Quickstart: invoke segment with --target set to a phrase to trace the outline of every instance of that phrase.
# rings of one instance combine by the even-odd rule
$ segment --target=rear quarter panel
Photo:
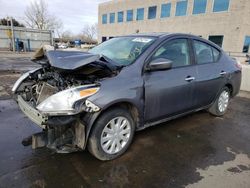
[[[241,69],[236,66],[237,62],[231,58],[231,57],[224,53],[223,58],[223,65],[225,68],[226,73],[227,71],[226,80],[226,84],[228,84],[232,85],[232,89],[233,89],[232,93],[232,97],[236,96],[239,93],[241,84],[242,77],[242,73]]]

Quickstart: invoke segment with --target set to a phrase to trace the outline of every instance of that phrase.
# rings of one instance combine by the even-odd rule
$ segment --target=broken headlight
[[[24,80],[28,78],[30,75],[31,74],[41,69],[42,68],[38,68],[27,72],[22,75],[21,76],[15,83],[12,89],[12,92],[15,93],[16,92],[18,88]]]
[[[82,99],[84,99],[98,92],[99,88],[94,85],[89,85],[87,86],[80,86],[75,88],[71,88],[57,93],[49,97],[42,102],[37,106],[37,109],[43,114],[54,116],[61,115],[71,115],[79,113],[79,110],[75,109],[73,104]]]

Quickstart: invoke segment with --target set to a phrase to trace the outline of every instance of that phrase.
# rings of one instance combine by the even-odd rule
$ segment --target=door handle
[[[221,71],[220,75],[222,76],[228,73],[224,71]]]
[[[185,81],[190,82],[196,79],[194,78],[196,77],[187,76],[189,77],[186,77]]]

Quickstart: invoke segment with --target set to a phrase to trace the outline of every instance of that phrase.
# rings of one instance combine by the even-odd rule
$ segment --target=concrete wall
[[[241,90],[245,91],[249,91],[250,93],[250,65],[243,65],[242,70],[242,77]]]
[[[52,36],[53,38],[51,31],[47,30],[41,30],[31,29],[19,27],[14,27],[14,33],[15,39],[18,38],[20,42],[21,41],[24,42],[25,47],[27,48],[28,44],[28,39],[30,40],[30,44],[31,50],[35,50],[41,46],[42,45],[47,44],[51,44],[52,40]],[[11,40],[8,35],[8,31],[10,31],[10,27],[6,26],[0,26],[0,49],[8,50],[10,46]]]
[[[205,14],[192,15],[193,5],[193,0],[188,0],[188,5],[187,16],[176,17],[175,14],[177,0],[145,0],[141,1],[129,0],[116,0],[105,3],[99,5],[98,39],[100,43],[102,36],[117,36],[135,33],[138,29],[141,33],[148,32],[172,32],[189,33],[202,36],[204,38],[208,39],[208,35],[224,35],[223,46],[222,46],[225,51],[242,52],[245,36],[250,34],[250,24],[249,20],[250,14],[250,0],[231,0],[229,10],[225,12],[219,12],[215,13],[212,11],[213,5],[213,0],[208,0],[207,8]],[[169,2],[172,2],[171,15],[169,18],[160,18],[161,8],[161,4]],[[102,24],[102,15],[111,13],[116,12],[116,20],[114,24]],[[147,20],[148,8],[150,6],[154,6],[157,5],[157,19]],[[144,20],[140,21],[136,21],[136,8],[144,8]],[[126,10],[130,9],[134,9],[134,21],[130,22],[126,22]],[[121,23],[117,23],[117,11],[124,11],[124,22]],[[109,22],[109,15],[108,20]]]

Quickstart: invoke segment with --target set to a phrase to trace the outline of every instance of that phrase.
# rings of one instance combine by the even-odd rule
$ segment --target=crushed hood
[[[48,51],[46,54],[46,55],[51,66],[57,68],[67,70],[74,70],[86,65],[94,62],[101,58],[100,57],[99,55],[91,54],[86,52],[70,51]]]
[[[100,55],[92,54],[87,52],[75,51],[66,51],[54,50],[45,46],[44,46],[39,49],[31,59],[31,60],[39,63],[39,60],[44,59],[44,57],[46,57],[48,61],[48,62],[51,66],[59,69],[68,70],[73,70],[78,69],[86,65],[94,62],[100,59]],[[44,64],[44,62],[41,63]]]

